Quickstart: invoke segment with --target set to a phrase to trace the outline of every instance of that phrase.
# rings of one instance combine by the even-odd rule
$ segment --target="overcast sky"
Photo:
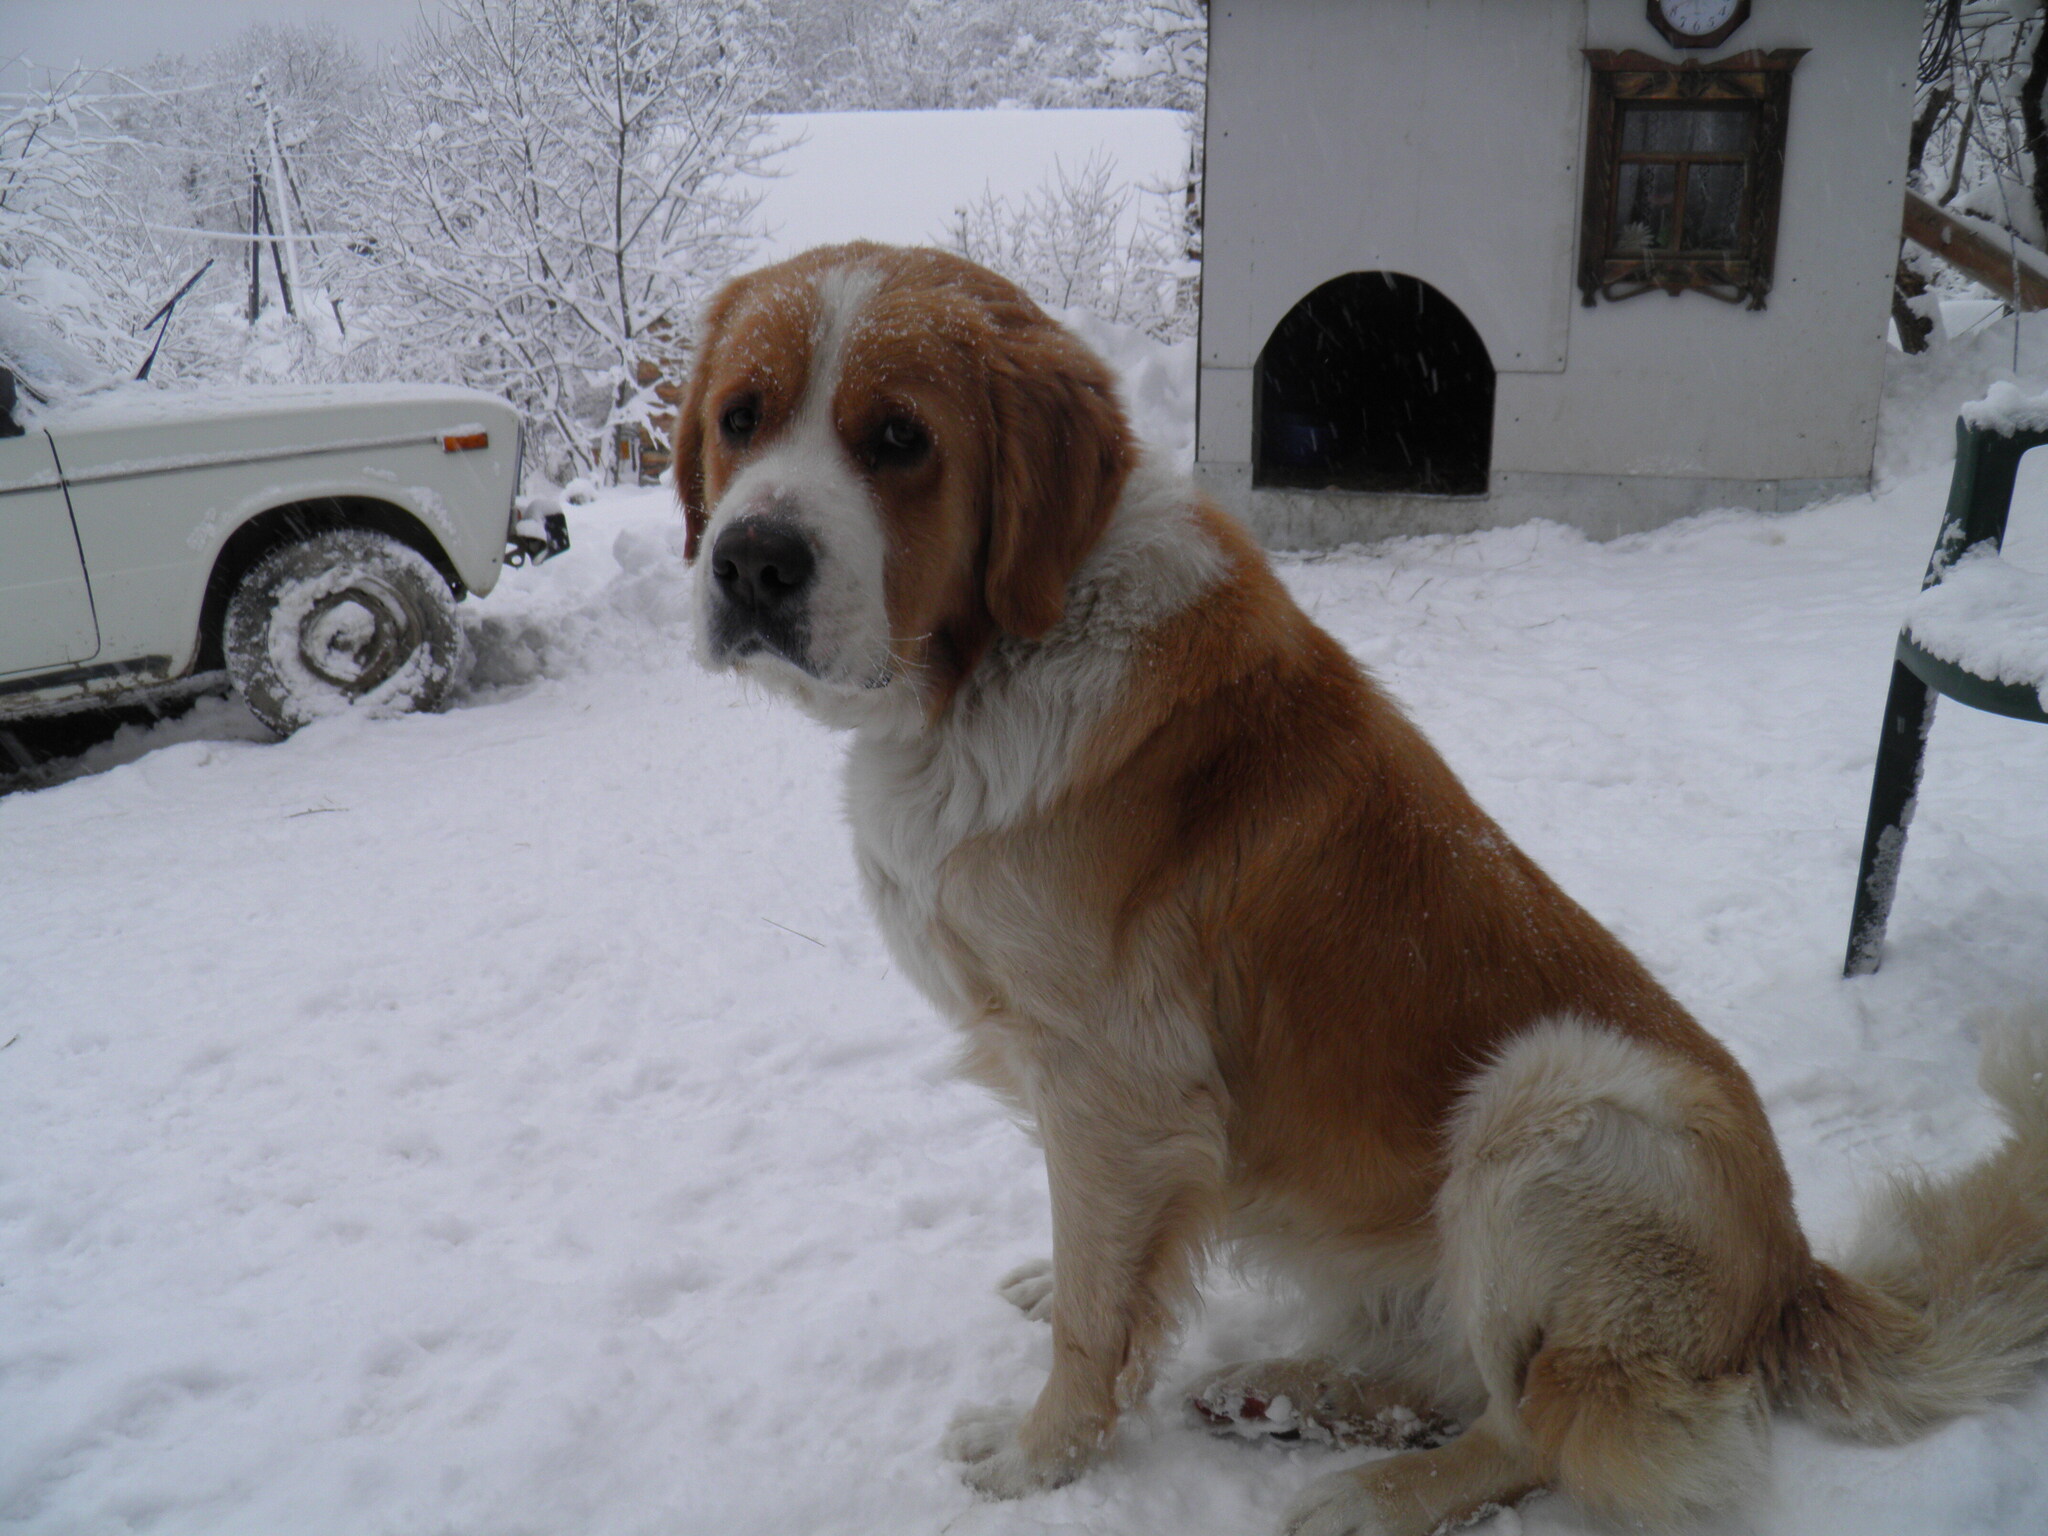
[[[200,56],[258,19],[276,22],[329,21],[369,57],[401,38],[425,7],[432,10],[439,0],[0,0],[0,63],[25,56],[39,66],[133,66],[162,51]]]

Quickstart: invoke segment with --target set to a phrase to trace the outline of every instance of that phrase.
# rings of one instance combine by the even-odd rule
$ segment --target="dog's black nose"
[[[789,525],[757,518],[744,518],[729,525],[716,539],[712,552],[712,573],[722,592],[735,606],[758,613],[768,613],[784,606],[808,585],[817,564],[808,541]]]

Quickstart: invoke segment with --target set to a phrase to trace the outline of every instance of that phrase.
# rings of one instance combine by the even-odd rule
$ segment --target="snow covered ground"
[[[510,1536],[925,1532],[1017,1536],[1265,1532],[1296,1487],[1353,1456],[1215,1441],[1181,1422],[1175,1389],[1208,1365],[1290,1346],[1287,1309],[1219,1275],[1149,1411],[1129,1421],[1109,1462],[1067,1490],[1009,1505],[977,1504],[934,1448],[956,1406],[1034,1393],[1050,1344],[992,1291],[997,1275],[1049,1248],[1043,1177],[1034,1150],[983,1094],[948,1077],[949,1033],[888,964],[858,898],[837,802],[838,739],[689,661],[679,527],[662,492],[613,491],[577,515],[571,554],[507,582],[469,614],[484,659],[476,688],[444,716],[325,722],[271,745],[226,701],[117,737],[0,806],[0,1530]],[[2048,731],[1942,706],[1883,972],[1848,984],[1838,974],[1891,643],[1940,516],[1946,420],[1999,360],[1991,343],[1962,369],[1901,372],[1879,494],[1784,518],[1722,512],[1602,546],[1543,525],[1282,562],[1292,588],[1408,705],[1491,810],[1729,1041],[1758,1080],[1786,1145],[1806,1221],[1826,1245],[1886,1168],[1957,1166],[1995,1134],[1974,1083],[1972,1011],[2048,994]],[[1845,1446],[1781,1421],[1776,1480],[1734,1530],[1874,1536],[2048,1530],[2048,1382],[2024,1400],[1893,1450]],[[1185,439],[1185,359],[1126,346],[1149,427]],[[2031,480],[2010,557],[2048,571],[2048,496]],[[1554,1498],[1497,1518],[1493,1532],[1578,1530]]]

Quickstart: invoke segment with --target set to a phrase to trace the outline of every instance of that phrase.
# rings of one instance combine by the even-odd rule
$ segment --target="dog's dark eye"
[[[923,457],[929,446],[929,438],[922,427],[909,417],[893,416],[884,421],[876,433],[872,445],[872,455],[878,466],[902,467],[915,463]]]
[[[759,412],[757,404],[751,400],[743,400],[728,407],[720,417],[720,429],[727,439],[736,444],[745,444],[759,427]]]

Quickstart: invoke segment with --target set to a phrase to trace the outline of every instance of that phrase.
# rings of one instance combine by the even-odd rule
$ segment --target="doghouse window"
[[[1351,273],[1323,284],[1294,306],[1275,328],[1258,358],[1255,485],[1307,489],[1477,495],[1487,492],[1496,375],[1484,344],[1461,310],[1430,285],[1400,273]]]
[[[1691,289],[1761,310],[1771,285],[1791,74],[1804,49],[1746,53],[1705,65],[1694,59],[1673,65],[1641,53],[1586,50],[1593,72],[1579,283],[1586,306],[1600,296],[1614,301],[1657,289],[1673,294]]]

